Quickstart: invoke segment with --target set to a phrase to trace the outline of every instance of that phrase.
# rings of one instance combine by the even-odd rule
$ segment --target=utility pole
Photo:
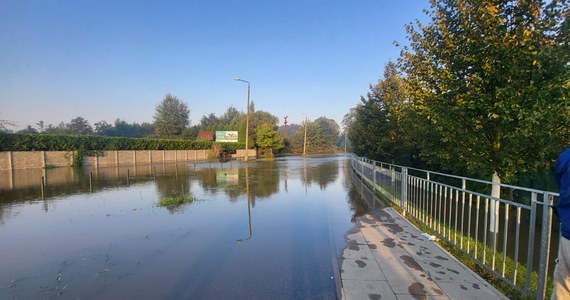
[[[344,137],[344,151],[346,155],[347,152],[347,133],[345,128]]]
[[[288,137],[288,122],[287,120],[288,116],[285,116],[284,119],[284,126],[283,135],[284,137]]]

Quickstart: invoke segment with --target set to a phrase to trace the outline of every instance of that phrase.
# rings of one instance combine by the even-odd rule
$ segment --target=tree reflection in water
[[[65,168],[4,171],[0,172],[0,177],[7,180],[0,180],[0,222],[10,215],[10,207],[18,203],[41,200],[41,177],[46,179],[45,201],[46,211],[51,200],[68,195],[94,193],[112,188],[126,188],[130,185],[139,185],[154,182],[156,186],[158,198],[174,196],[184,194],[191,194],[192,181],[196,181],[206,194],[215,195],[222,193],[231,202],[235,202],[240,198],[247,195],[251,207],[255,207],[257,200],[267,199],[279,191],[282,177],[287,181],[288,173],[283,173],[276,161],[258,161],[245,163],[237,161],[225,162],[227,163],[168,164],[88,168],[79,169],[73,168]],[[301,179],[306,188],[316,184],[323,190],[338,178],[338,167],[339,159],[311,158],[309,159],[299,159],[298,163],[303,163]],[[90,173],[92,177],[92,186],[90,186]]]
[[[335,181],[338,177],[338,169],[339,160],[326,160],[322,163],[321,159],[317,159],[317,160],[309,162],[305,161],[303,168],[304,177],[303,177],[305,185],[310,187],[313,183],[317,183],[322,191],[331,183]]]
[[[16,287],[0,292],[28,299],[41,297],[38,287],[50,287],[55,278],[63,278],[59,287],[67,298],[106,296],[126,298],[201,298],[224,299],[242,295],[241,299],[270,298],[277,291],[286,298],[336,298],[330,254],[337,252],[350,225],[350,212],[344,203],[345,189],[341,184],[339,158],[292,158],[270,161],[157,165],[146,165],[90,169],[55,169],[30,172],[14,172],[13,180],[0,182],[0,213],[2,232],[9,242],[3,244],[4,261],[2,282],[15,282]],[[161,198],[184,193],[196,196],[196,202],[168,211],[154,204]],[[46,177],[46,201],[41,199],[39,185],[42,176]],[[140,285],[149,280],[165,290]],[[32,280],[18,280],[30,275],[42,274]]]

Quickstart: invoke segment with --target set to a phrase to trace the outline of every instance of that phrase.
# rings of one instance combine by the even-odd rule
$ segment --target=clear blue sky
[[[421,10],[428,7],[428,0],[312,1],[161,1],[1,0],[0,5],[0,118],[15,121],[18,129],[41,120],[56,125],[61,121],[69,122],[73,117],[82,116],[92,124],[102,119],[112,123],[117,117],[130,122],[152,122],[155,107],[168,92],[189,104],[191,124],[197,124],[202,116],[212,112],[219,116],[231,105],[245,112],[247,85],[232,79],[239,76],[252,83],[252,98],[258,110],[265,110],[281,118],[288,115],[290,123],[300,123],[305,114],[311,119],[326,116],[340,122],[343,116],[382,74],[384,65],[389,59],[396,60],[400,50],[392,44],[394,40],[406,45],[404,25],[417,19],[426,20]]]

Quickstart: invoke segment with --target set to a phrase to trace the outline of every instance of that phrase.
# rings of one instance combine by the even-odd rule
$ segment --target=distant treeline
[[[199,150],[210,149],[214,146],[224,152],[232,152],[238,149],[245,149],[244,143],[217,143],[210,141],[203,141],[172,139],[138,138],[110,137],[91,135],[62,135],[52,134],[48,135],[32,134],[20,134],[0,133],[0,151],[62,151],[85,150]]]
[[[241,112],[231,105],[220,117],[212,113],[203,116],[198,124],[190,126],[189,106],[176,97],[168,94],[155,109],[154,122],[130,123],[117,118],[113,124],[102,121],[96,122],[93,128],[86,119],[80,116],[72,119],[68,122],[61,122],[56,126],[40,121],[34,126],[30,125],[9,137],[10,141],[2,142],[2,150],[18,150],[22,151],[35,150],[143,150],[212,149],[221,154],[231,152],[238,148],[245,149],[246,129],[248,125],[248,147],[260,150],[262,157],[271,158],[273,154],[298,153],[312,154],[338,151],[337,145],[343,146],[345,139],[339,140],[339,127],[335,120],[322,116],[311,121],[307,119],[301,124],[291,124],[279,127],[279,118],[271,113],[256,109],[252,101],[249,108],[249,123],[247,113]],[[238,131],[238,144],[218,144],[207,139],[216,131]],[[16,126],[11,121],[0,120],[0,133],[13,134],[7,127]],[[205,132],[203,136],[198,138],[200,131]]]

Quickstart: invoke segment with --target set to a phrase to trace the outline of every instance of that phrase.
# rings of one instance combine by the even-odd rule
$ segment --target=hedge
[[[210,141],[201,141],[170,139],[138,138],[111,137],[92,135],[68,135],[24,134],[16,134],[0,133],[0,151],[66,151],[89,150],[198,150],[211,149],[214,144],[219,144],[222,150],[227,152],[245,148],[244,143],[217,143]]]

